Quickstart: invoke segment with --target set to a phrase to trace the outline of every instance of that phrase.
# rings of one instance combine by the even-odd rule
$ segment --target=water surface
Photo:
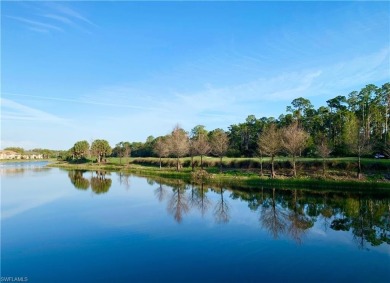
[[[67,171],[55,168],[43,168],[43,164],[1,164],[1,276],[28,277],[29,282],[251,282],[318,282],[390,282],[390,200],[387,194],[374,194],[303,191],[284,188],[258,188],[254,190],[238,190],[187,184],[179,180],[149,179],[117,173],[99,172]]]

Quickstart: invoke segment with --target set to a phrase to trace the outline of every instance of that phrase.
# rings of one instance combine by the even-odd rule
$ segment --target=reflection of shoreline
[[[26,168],[0,168],[0,174],[1,176],[14,175],[19,175],[24,174],[24,173],[29,171],[32,172],[46,172],[50,170],[51,170],[51,168],[39,167],[28,167]]]
[[[255,170],[241,171],[235,172],[232,167],[232,172],[228,171],[223,174],[216,174],[211,172],[211,176],[205,183],[210,186],[221,185],[228,187],[237,187],[251,189],[262,186],[279,188],[286,187],[294,188],[302,190],[323,190],[337,192],[351,191],[363,193],[378,194],[385,195],[390,198],[390,182],[383,180],[372,181],[366,180],[359,180],[355,178],[347,179],[314,177],[290,178],[281,177],[276,179],[258,176],[259,172]],[[175,179],[179,178],[188,181],[193,180],[191,173],[193,171],[185,170],[178,172],[169,168],[161,170],[157,167],[142,165],[138,164],[134,167],[129,165],[123,166],[112,163],[102,164],[91,163],[81,164],[71,164],[67,162],[52,163],[50,166],[60,168],[67,170],[106,170],[112,172],[124,172],[135,176],[149,178],[166,178]]]
[[[390,245],[390,225],[388,225],[390,217],[390,198],[374,198],[370,195],[347,192],[340,193],[317,191],[305,191],[292,189],[262,188],[256,191],[248,190],[235,190],[223,187],[208,187],[205,192],[203,184],[189,185],[180,180],[158,178],[154,181],[159,185],[154,191],[156,197],[159,202],[166,201],[168,213],[172,215],[175,221],[179,223],[184,221],[186,215],[194,209],[200,210],[203,218],[205,212],[212,203],[208,201],[207,194],[212,193],[218,195],[212,215],[217,223],[227,224],[231,216],[229,212],[229,200],[239,200],[247,203],[249,209],[258,213],[260,227],[269,233],[272,238],[277,239],[284,237],[290,238],[297,244],[303,244],[306,235],[315,225],[316,221],[324,221],[324,232],[328,230],[350,232],[356,245],[367,250],[369,246]],[[148,178],[148,184],[154,184],[153,179]],[[206,207],[201,207],[206,203]]]
[[[303,190],[269,187],[261,187],[254,189],[234,189],[223,186],[210,186],[203,184],[188,183],[179,179],[152,178],[148,177],[147,184],[154,187],[153,192],[158,202],[165,205],[168,213],[178,223],[182,223],[192,211],[196,211],[203,217],[212,217],[217,224],[226,225],[235,217],[233,204],[237,201],[245,203],[250,210],[257,213],[258,217],[259,228],[267,232],[271,238],[278,239],[287,238],[298,244],[303,244],[307,234],[313,232],[313,227],[319,228],[315,224],[319,221],[324,223],[322,230],[326,233],[327,229],[351,234],[354,242],[359,248],[369,249],[369,246],[390,245],[390,227],[389,223],[390,215],[390,198],[376,194],[364,194],[356,192],[330,192],[318,190]],[[68,174],[74,185],[78,182],[79,188],[85,190],[90,188],[95,194],[102,194],[108,192],[112,182],[104,172],[92,172],[91,178],[87,179],[82,176],[83,172]],[[129,182],[128,176],[119,175],[119,183],[126,186]]]
[[[31,161],[24,161],[0,162],[0,168],[7,167],[26,167],[24,168],[33,167],[42,167],[47,165],[48,163],[49,165],[49,161],[45,161],[39,160]]]
[[[0,162],[0,174],[1,176],[14,175],[23,174],[28,171],[37,172],[42,172],[51,170],[52,169],[48,167],[44,167],[48,164],[48,161],[26,161],[24,162]]]

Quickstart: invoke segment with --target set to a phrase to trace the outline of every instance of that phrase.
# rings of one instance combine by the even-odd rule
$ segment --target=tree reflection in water
[[[191,186],[191,193],[190,202],[192,205],[192,207],[195,207],[201,212],[202,218],[208,210],[212,204],[210,200],[208,199],[205,188],[204,187],[204,183],[201,183],[198,187],[194,187],[194,185]]]
[[[129,180],[130,174],[127,174],[122,172],[118,172],[119,182],[120,185],[124,185],[127,191],[128,190],[130,189],[130,178]]]
[[[83,177],[83,174],[87,171],[79,170],[72,170],[74,171],[69,171],[68,176],[70,179],[75,188],[82,190],[87,190],[90,186],[92,191],[96,194],[102,194],[108,192],[111,186],[112,182],[111,178],[106,178],[107,173],[103,171],[96,171],[96,176],[91,175],[93,176],[89,180]]]
[[[6,176],[15,175],[22,175],[27,172],[31,172],[30,171],[35,173],[42,172],[47,172],[51,170],[51,168],[41,167],[13,167],[9,166],[11,167],[1,167],[0,170],[0,176],[3,175],[8,175]]]
[[[173,215],[175,220],[179,223],[181,223],[183,219],[183,215],[188,213],[190,209],[190,207],[188,203],[188,199],[186,193],[186,184],[181,180],[175,180],[175,182],[171,185],[172,189],[171,197],[170,198],[168,202],[168,212]]]
[[[229,212],[230,208],[229,204],[224,198],[224,193],[223,188],[220,188],[220,196],[221,198],[217,202],[214,209],[214,213],[215,219],[217,223],[228,223],[230,219],[230,215]]]
[[[248,208],[259,213],[260,226],[269,232],[275,240],[285,235],[299,244],[302,244],[306,234],[313,227],[316,222],[320,221],[324,225],[319,225],[326,232],[329,228],[335,231],[350,232],[354,241],[359,248],[369,249],[369,247],[384,244],[390,245],[390,195],[386,192],[379,192],[370,194],[357,192],[327,192],[308,190],[292,190],[281,188],[269,188],[238,190],[232,190],[225,188],[210,189],[203,184],[195,184],[187,185],[183,180],[158,178],[157,180],[148,179],[148,183],[155,186],[154,193],[159,202],[167,201],[167,210],[178,223],[182,222],[185,215],[192,209],[197,209],[204,218],[212,204],[208,197],[215,192],[218,196],[212,214],[216,222],[225,224],[229,222],[231,217],[230,205],[228,199],[239,199],[247,203]],[[68,173],[71,182],[77,189],[86,190],[90,187],[95,194],[100,194],[108,191],[112,183],[111,179],[107,178],[105,172],[96,172],[89,180],[82,175],[86,172],[76,170]],[[119,184],[129,185],[128,176],[119,174]],[[225,196],[226,191],[230,192],[229,196]]]
[[[367,249],[367,243],[369,243],[373,246],[377,246],[383,243],[390,244],[390,227],[389,200],[384,200],[375,202],[371,199],[363,199],[360,195],[359,198],[353,200],[349,199],[346,214],[351,229],[354,236],[354,240],[360,249]]]
[[[275,193],[275,187],[272,190],[272,197],[265,199],[261,208],[260,219],[261,226],[270,232],[274,239],[279,239],[280,235],[285,233],[287,225],[288,218],[286,213],[283,208],[277,205]]]
[[[68,176],[70,179],[75,188],[82,190],[86,190],[89,188],[90,184],[89,180],[83,177],[83,174],[87,171],[83,170],[73,170],[75,171],[70,171],[68,172]]]
[[[324,231],[327,232],[328,228],[329,227],[330,227],[331,222],[330,222],[333,215],[333,211],[332,207],[328,205],[327,200],[327,196],[328,195],[324,194],[324,203],[320,205],[319,211],[320,217],[321,218],[323,223]]]
[[[290,221],[288,229],[289,234],[296,242],[300,244],[302,243],[302,239],[307,230],[313,226],[313,223],[310,218],[305,214],[304,209],[304,203],[298,201],[297,197],[299,192],[296,190],[292,190],[293,196],[291,200],[291,207],[288,216],[289,221]]]
[[[91,179],[91,187],[92,191],[96,194],[103,194],[108,192],[111,186],[112,182],[112,180],[108,178],[106,178],[106,174],[108,174],[104,171],[96,171],[96,176],[92,176]]]
[[[168,195],[168,191],[163,185],[161,181],[159,183],[158,181],[156,182],[160,185],[154,190],[154,193],[157,198],[159,202],[161,202],[166,199],[167,195]]]
[[[351,232],[355,243],[361,248],[367,249],[368,245],[375,246],[383,244],[390,244],[390,198],[388,193],[365,194],[357,192],[322,192],[310,190],[290,190],[281,188],[265,189],[262,188],[260,192],[248,190],[234,190],[232,193],[232,199],[240,199],[247,202],[250,209],[254,211],[259,211],[259,220],[262,228],[266,229],[276,240],[283,235],[288,236],[299,244],[302,244],[305,235],[314,225],[318,221],[323,221],[321,226],[325,232],[330,227],[333,231],[347,232]]]

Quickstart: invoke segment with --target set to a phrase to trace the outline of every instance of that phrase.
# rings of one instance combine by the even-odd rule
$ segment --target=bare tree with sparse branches
[[[271,178],[275,178],[276,175],[274,167],[274,159],[276,155],[280,152],[281,148],[281,135],[280,131],[276,126],[275,124],[270,124],[263,132],[259,137],[258,142],[259,151],[263,154],[264,154],[271,157]]]
[[[282,146],[284,149],[292,158],[293,174],[295,178],[297,174],[296,169],[296,157],[299,156],[302,151],[306,148],[308,139],[309,137],[308,133],[299,127],[297,121],[289,126],[283,129],[282,134]]]
[[[165,137],[159,137],[154,145],[153,151],[159,158],[159,162],[160,170],[162,167],[162,157],[167,157],[169,154],[169,147],[167,143],[167,141]]]
[[[180,163],[180,157],[181,157],[185,156],[188,152],[189,148],[189,141],[187,133],[178,125],[176,125],[168,139],[169,151],[173,156],[177,158],[177,171],[179,171]]]
[[[316,146],[316,150],[318,155],[322,158],[323,176],[327,175],[326,174],[326,157],[327,159],[332,151],[332,150],[327,141],[325,137],[323,137],[318,140],[320,141]]]
[[[211,150],[211,147],[208,140],[207,135],[200,133],[196,139],[194,140],[193,144],[196,154],[199,154],[201,158],[201,167],[203,170],[203,156],[208,154]]]
[[[191,160],[191,168],[193,172],[194,170],[194,157],[196,153],[194,145],[194,141],[193,139],[189,139],[189,150],[188,152],[190,156]]]
[[[229,140],[227,134],[221,129],[215,129],[211,134],[210,142],[211,146],[211,152],[219,157],[220,157],[220,173],[222,170],[222,159],[223,157],[226,153],[228,149],[229,144]]]

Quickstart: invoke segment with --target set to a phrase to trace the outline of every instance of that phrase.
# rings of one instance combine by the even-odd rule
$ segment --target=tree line
[[[258,119],[253,115],[249,115],[244,122],[229,126],[227,131],[216,129],[207,132],[205,125],[196,125],[189,133],[178,125],[168,135],[157,137],[149,136],[145,142],[120,142],[112,149],[106,140],[94,140],[91,145],[86,141],[79,141],[69,150],[74,159],[85,158],[89,153],[100,162],[108,156],[123,158],[128,156],[139,157],[173,157],[177,159],[176,168],[180,170],[180,158],[187,156],[191,157],[200,156],[202,165],[202,157],[209,155],[219,157],[221,162],[224,156],[233,157],[261,157],[268,156],[271,160],[271,177],[275,177],[275,171],[273,163],[276,156],[290,156],[294,175],[296,175],[295,161],[298,156],[309,157],[322,157],[324,161],[329,156],[339,157],[348,156],[358,156],[359,170],[359,175],[361,170],[360,158],[364,156],[372,156],[375,152],[390,157],[390,137],[389,133],[390,83],[386,83],[380,87],[370,84],[358,91],[354,91],[345,96],[340,95],[326,101],[326,105],[315,109],[310,100],[302,97],[293,100],[290,105],[286,107],[286,113],[280,115],[277,119],[273,117],[263,117]],[[325,161],[323,170],[325,174]]]

